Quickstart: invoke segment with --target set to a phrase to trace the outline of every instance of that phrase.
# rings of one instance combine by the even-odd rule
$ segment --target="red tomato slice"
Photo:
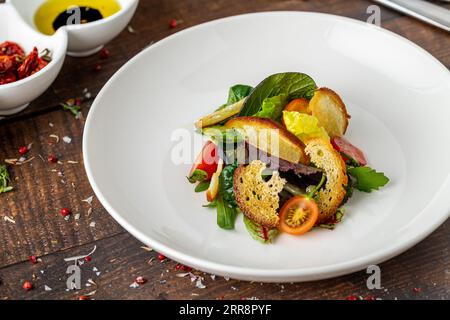
[[[362,166],[363,166],[367,165],[367,161],[362,151],[358,148],[350,143],[349,141],[342,137],[336,137],[332,138],[331,142],[334,148],[342,154],[344,161],[350,160],[348,158],[354,159],[356,161]]]
[[[201,153],[197,157],[190,171],[188,176],[190,177],[193,173],[197,169],[205,171],[208,175],[206,181],[210,180],[212,176],[217,170],[219,160],[217,146],[213,142],[209,141],[204,145]]]

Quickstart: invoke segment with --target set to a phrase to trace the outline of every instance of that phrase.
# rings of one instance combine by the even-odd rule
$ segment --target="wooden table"
[[[19,166],[8,166],[15,191],[0,195],[0,299],[76,299],[81,295],[95,292],[90,298],[98,299],[235,299],[255,297],[261,299],[343,299],[349,295],[373,296],[385,299],[450,299],[450,221],[446,222],[428,238],[407,252],[381,265],[383,289],[369,291],[366,286],[367,273],[363,272],[328,280],[311,283],[287,284],[270,284],[250,283],[203,275],[206,288],[200,290],[188,278],[177,277],[176,262],[167,260],[159,262],[158,253],[149,251],[138,241],[117,224],[94,197],[91,205],[84,200],[94,195],[84,172],[81,144],[85,118],[89,110],[89,102],[83,104],[83,118],[77,119],[59,106],[60,102],[82,95],[85,88],[95,96],[108,79],[126,62],[148,45],[182,29],[221,17],[251,12],[277,10],[301,10],[323,12],[346,16],[361,20],[367,20],[366,8],[373,3],[369,1],[328,0],[312,1],[286,0],[232,0],[192,0],[188,1],[168,0],[142,0],[131,25],[136,33],[125,30],[106,47],[111,52],[109,59],[100,59],[99,55],[78,59],[67,57],[61,73],[50,89],[21,113],[0,121],[0,162],[18,157],[18,147],[32,143],[31,151],[26,156],[33,161]],[[382,26],[411,40],[426,49],[448,67],[450,66],[450,37],[448,33],[392,11],[382,8]],[[96,245],[96,249],[91,261],[82,265],[82,289],[78,291],[66,291],[66,269],[69,264],[63,258],[89,253]],[[144,276],[149,282],[136,288],[129,287],[137,276]],[[68,222],[58,212],[67,206],[73,213]],[[62,163],[53,165],[47,161],[48,154],[55,154]],[[33,281],[34,289],[26,292],[21,285],[26,280]],[[176,29],[169,28],[169,19],[183,20]],[[39,257],[39,262],[34,264],[29,261],[31,255]],[[70,143],[63,142],[65,136],[72,138]],[[94,71],[99,64],[102,70]]]

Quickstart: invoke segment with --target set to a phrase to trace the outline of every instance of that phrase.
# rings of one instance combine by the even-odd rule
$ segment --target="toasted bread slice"
[[[343,200],[346,194],[345,186],[348,184],[348,178],[346,172],[346,166],[341,156],[332,146],[330,142],[324,139],[312,139],[307,142],[305,150],[311,159],[311,162],[324,171],[327,179],[324,187],[318,192],[318,202],[317,202],[320,212],[318,220],[316,224],[327,222],[336,212]]]
[[[297,137],[282,126],[274,121],[268,119],[256,117],[238,117],[228,121],[225,125],[228,128],[233,128],[242,133],[246,141],[260,150],[271,155],[293,163],[309,164],[309,159],[304,150],[305,146]]]
[[[348,126],[348,121],[350,118],[344,103],[337,93],[330,89],[326,88],[319,88],[315,93],[309,104],[309,109],[312,115],[316,117],[319,121],[319,123],[327,132],[332,137],[336,136],[340,137],[344,135]]]
[[[245,216],[254,221],[268,228],[273,228],[278,226],[279,222],[279,218],[277,212],[279,205],[279,193],[283,188],[286,181],[279,177],[278,172],[274,172],[270,180],[266,182],[262,177],[262,172],[267,166],[259,160],[254,160],[247,166],[240,165],[235,171],[234,176],[234,192],[237,204]]]

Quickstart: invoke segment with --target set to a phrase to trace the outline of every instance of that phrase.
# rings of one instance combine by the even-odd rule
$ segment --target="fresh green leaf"
[[[242,109],[239,114],[239,116],[252,116],[258,113],[261,109],[265,99],[284,94],[289,101],[298,98],[305,98],[309,100],[312,98],[317,87],[313,79],[306,74],[294,72],[290,72],[288,73],[282,73],[271,75],[260,83],[251,93],[247,98]]]
[[[348,174],[354,178],[354,187],[359,190],[365,192],[369,193],[373,190],[377,190],[381,187],[385,186],[389,182],[389,178],[387,178],[382,172],[377,172],[373,169],[369,167],[365,166],[366,167],[351,167],[347,169]]]
[[[249,219],[245,216],[244,217],[244,223],[246,227],[246,228],[252,237],[254,239],[259,242],[267,244],[272,243],[275,237],[278,233],[278,229],[274,228],[271,229],[264,227],[257,223]]]
[[[13,190],[13,187],[9,186],[10,178],[9,173],[6,166],[5,165],[1,165],[0,168],[0,194],[3,193],[9,192]]]
[[[233,104],[241,100],[249,95],[253,89],[251,86],[238,84],[230,88],[228,98],[227,105]]]
[[[189,182],[192,183],[204,181],[206,178],[207,180],[208,175],[205,171],[200,169],[196,169],[192,174],[190,177],[187,177]]]
[[[287,96],[288,95],[282,94],[277,96],[266,98],[263,102],[261,108],[262,109],[253,116],[255,116],[263,118],[268,118],[276,121],[280,121],[282,113],[282,112],[288,101]]]
[[[229,205],[233,207],[237,207],[237,205],[236,200],[234,194],[234,182],[233,184],[234,171],[236,170],[237,166],[236,164],[232,164],[224,167],[221,173],[219,180],[219,192],[221,196]]]
[[[210,184],[210,181],[202,181],[196,186],[195,191],[197,193],[203,192],[205,191],[209,188]]]
[[[216,198],[217,212],[217,223],[220,228],[230,230],[234,229],[235,222],[236,218],[238,212],[236,208],[231,207],[228,203],[224,201],[219,193]]]
[[[65,110],[70,111],[76,118],[79,115],[81,108],[80,106],[72,104],[64,103],[59,104],[62,106],[63,110]]]

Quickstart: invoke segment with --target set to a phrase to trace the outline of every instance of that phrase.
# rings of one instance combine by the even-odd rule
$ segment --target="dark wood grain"
[[[91,261],[82,265],[82,291],[66,291],[66,270],[69,263],[62,259],[69,257],[87,254],[93,249],[94,243],[42,257],[42,262],[34,265],[29,262],[20,263],[0,270],[3,283],[0,287],[0,299],[76,299],[81,295],[95,292],[91,299],[238,299],[247,298],[270,299],[345,299],[348,295],[373,296],[382,299],[450,299],[450,266],[449,253],[450,239],[450,220],[427,239],[406,253],[381,265],[382,290],[368,290],[366,285],[367,275],[365,271],[333,279],[315,282],[290,284],[266,284],[245,282],[217,277],[213,280],[210,275],[195,271],[193,273],[204,278],[205,289],[198,289],[188,276],[180,278],[175,275],[184,272],[175,270],[176,262],[168,260],[159,262],[156,252],[148,252],[141,248],[142,244],[126,233],[111,237],[95,242],[97,249]],[[137,288],[129,288],[137,276],[145,277],[149,282]],[[26,292],[20,287],[25,280],[32,280],[36,289]],[[86,287],[87,279],[92,279],[96,285]],[[48,286],[53,290],[45,292],[44,285]],[[97,275],[94,268],[101,274]]]
[[[207,289],[199,289],[186,278],[176,278],[174,269],[176,262],[147,262],[156,255],[140,248],[141,244],[125,231],[111,218],[94,197],[91,214],[89,205],[81,200],[93,195],[83,168],[81,146],[84,119],[76,119],[68,112],[62,110],[58,103],[77,96],[86,88],[95,96],[110,77],[125,63],[146,46],[182,29],[204,22],[227,16],[251,12],[278,10],[303,10],[336,14],[363,20],[367,19],[366,9],[372,2],[364,0],[358,1],[334,0],[309,1],[291,0],[287,1],[257,0],[240,1],[220,0],[215,1],[203,0],[180,1],[142,0],[131,24],[137,33],[124,31],[107,46],[112,55],[103,61],[98,55],[78,59],[67,57],[62,71],[50,89],[20,114],[0,120],[0,162],[12,158],[18,158],[18,147],[34,143],[27,158],[36,157],[32,161],[21,166],[9,166],[14,192],[0,195],[0,299],[74,299],[81,294],[96,290],[95,299],[238,299],[242,297],[256,297],[262,299],[341,299],[351,294],[372,295],[386,299],[413,299],[417,298],[450,299],[450,272],[449,237],[450,225],[448,221],[427,239],[404,254],[382,264],[382,283],[385,289],[373,292],[368,291],[365,286],[366,274],[362,272],[334,279],[311,283],[282,285],[227,281],[219,277],[214,282],[208,275],[204,275]],[[382,26],[413,41],[427,50],[445,65],[450,68],[450,35],[444,31],[388,9],[382,8]],[[65,290],[66,266],[63,258],[89,252],[95,244],[98,248],[91,262],[82,266],[84,283],[91,277],[98,285],[75,292]],[[146,276],[150,282],[136,289],[128,287],[138,275]],[[34,279],[35,289],[29,292],[22,290],[21,283],[26,279]],[[72,137],[72,142],[68,144],[62,141],[56,144],[49,134]],[[63,207],[71,208],[73,214],[68,222],[57,212]],[[46,160],[50,153],[61,159],[62,164],[50,164]],[[177,29],[169,29],[169,19],[184,20]],[[42,262],[32,266],[28,259],[32,254],[42,258]],[[88,102],[83,105],[84,118],[89,110]],[[102,273],[98,276],[91,270],[95,266]],[[93,71],[97,63],[102,66],[101,71]],[[53,291],[44,291],[43,285],[51,287]],[[13,219],[15,223],[4,220],[5,216]],[[77,213],[81,214],[78,221],[74,218]]]
[[[65,249],[108,236],[122,231],[95,199],[92,204],[92,213],[88,214],[90,206],[82,200],[94,195],[85,176],[81,149],[84,118],[76,119],[71,113],[61,110],[0,126],[0,160],[19,158],[18,148],[33,143],[26,157],[34,160],[19,166],[8,166],[15,191],[0,195],[1,202],[0,219],[0,266],[26,260],[31,255],[40,255]],[[60,208],[68,207],[72,212],[71,220],[67,221],[59,214]],[[61,163],[51,163],[47,161],[49,155],[55,155]],[[4,220],[5,215],[15,220],[15,224]],[[63,141],[65,135],[72,139],[70,144]],[[49,135],[57,135],[60,139],[59,143]],[[77,213],[81,214],[79,220],[74,220]],[[96,227],[88,226],[95,221]]]

